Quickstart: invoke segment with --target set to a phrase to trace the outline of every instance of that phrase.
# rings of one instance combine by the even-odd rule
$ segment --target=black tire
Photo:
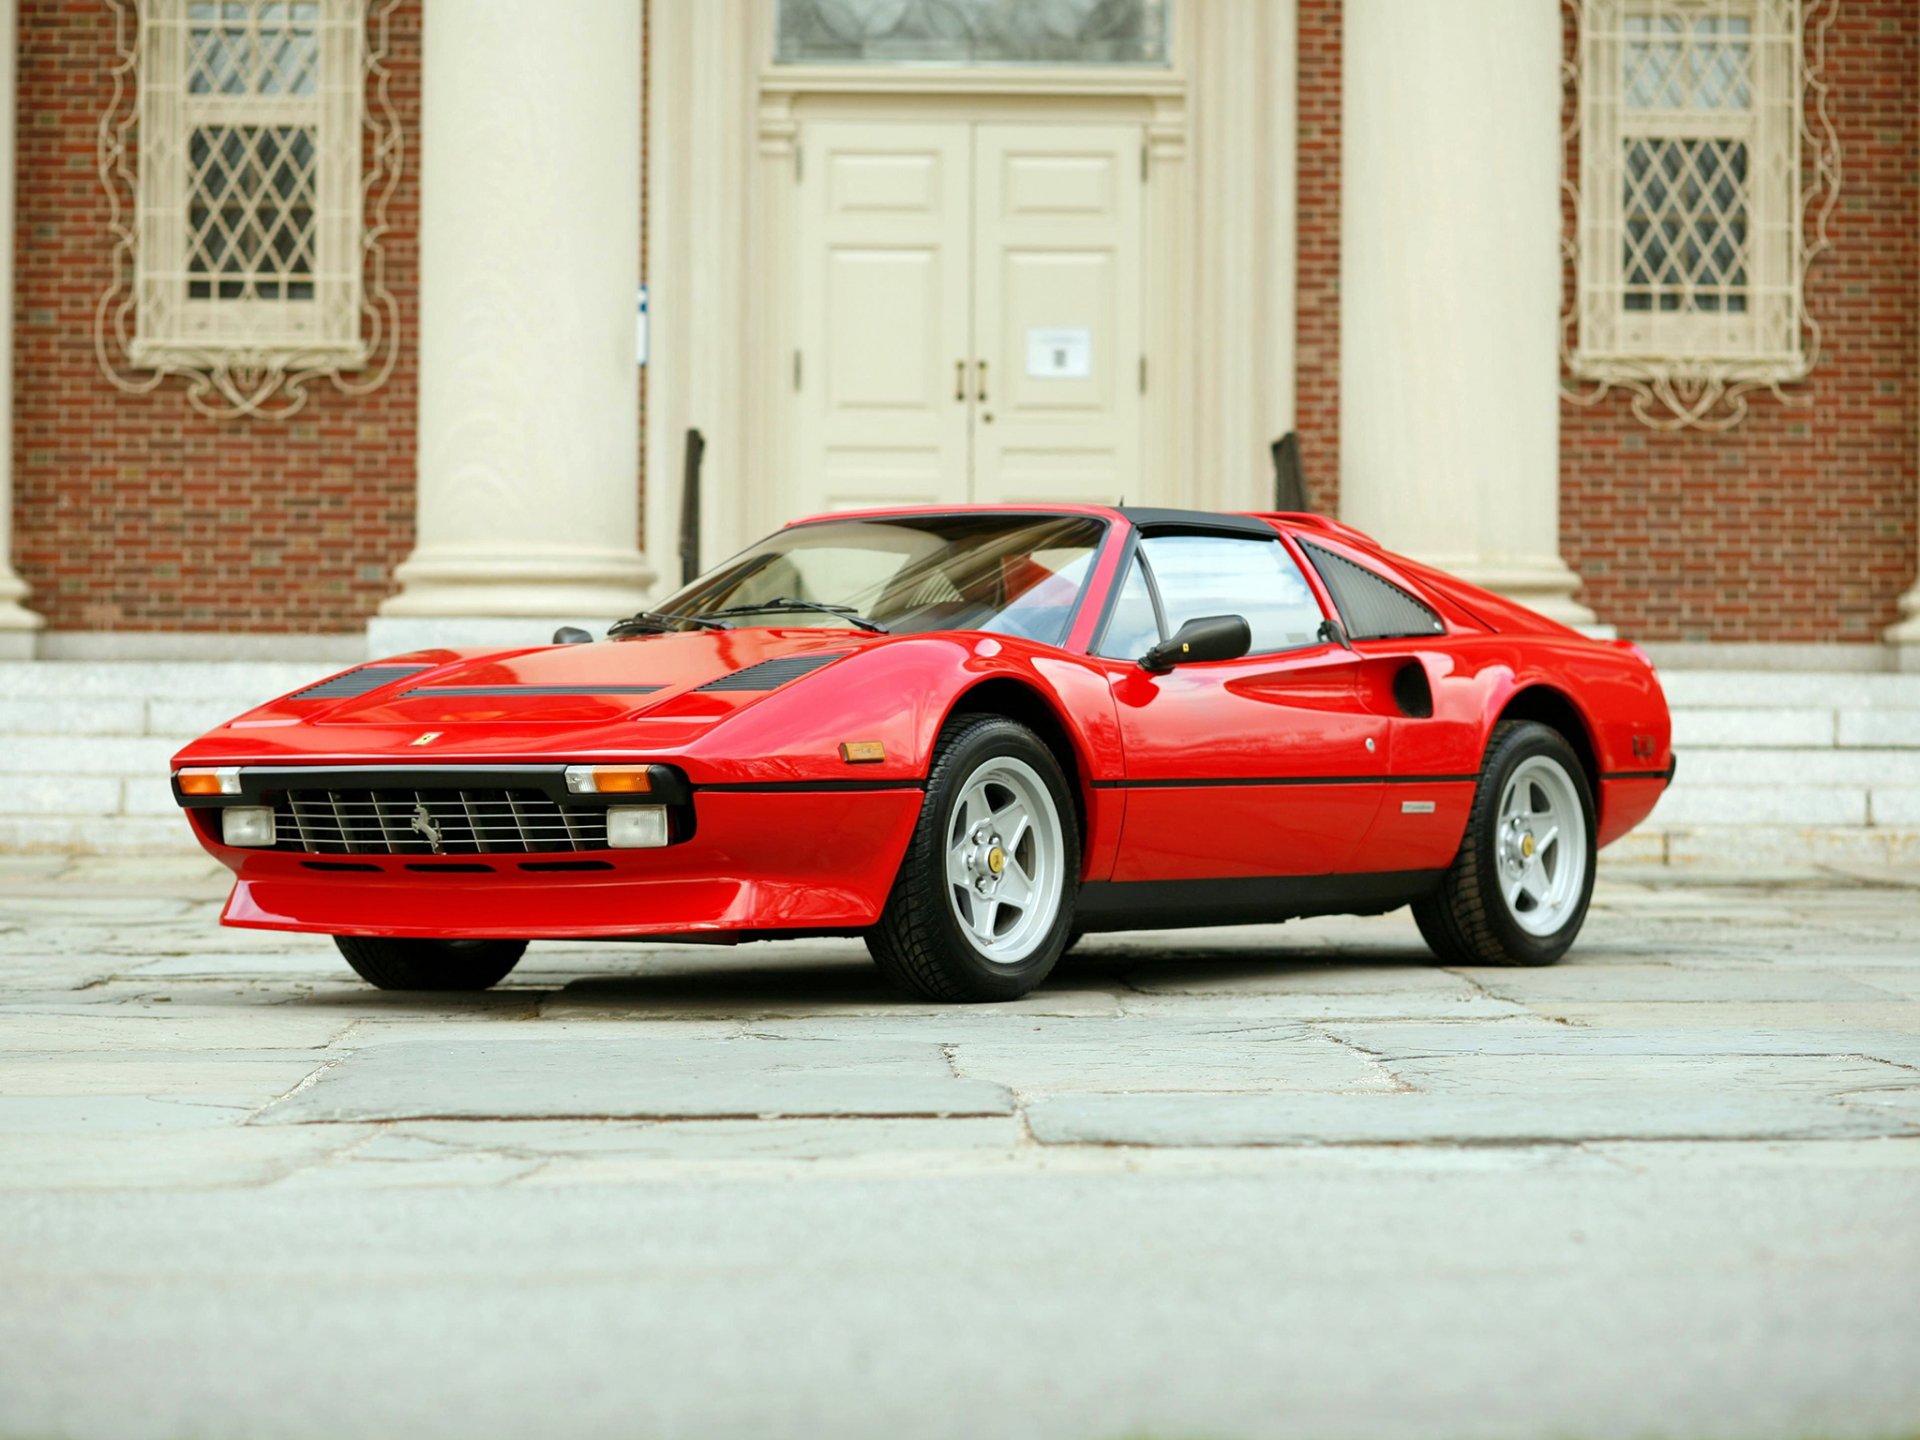
[[[1570,744],[1558,731],[1534,722],[1508,721],[1497,724],[1490,739],[1460,850],[1434,895],[1413,903],[1413,914],[1421,935],[1441,963],[1466,966],[1539,966],[1554,963],[1568,950],[1582,926],[1590,901],[1596,866],[1595,811],[1587,776]],[[1564,771],[1578,800],[1585,830],[1584,863],[1576,900],[1563,923],[1548,935],[1532,934],[1518,923],[1499,889],[1499,809],[1507,783],[1522,763],[1537,756],[1551,760]]]
[[[448,941],[380,937],[334,936],[335,943],[356,973],[382,990],[431,991],[484,991],[500,981],[515,967],[527,948],[526,940],[470,940]]]
[[[911,993],[938,1001],[959,1003],[1012,1000],[1029,992],[1050,973],[1068,941],[1078,884],[1080,849],[1075,813],[1066,779],[1050,750],[1026,727],[1002,717],[972,716],[954,720],[938,742],[919,819],[880,921],[865,936],[869,952],[883,972]],[[970,779],[987,764],[999,757],[1021,761],[1040,777],[1059,820],[1063,854],[1057,912],[1035,949],[1015,962],[998,962],[984,956],[956,915],[947,877],[947,851],[956,808]]]

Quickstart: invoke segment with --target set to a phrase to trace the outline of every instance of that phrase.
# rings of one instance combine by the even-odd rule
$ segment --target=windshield
[[[896,634],[971,628],[1059,645],[1065,637],[1105,526],[1089,517],[985,515],[944,515],[819,522],[781,530],[659,604],[665,616],[692,617],[725,612],[730,625],[857,628],[857,620]]]

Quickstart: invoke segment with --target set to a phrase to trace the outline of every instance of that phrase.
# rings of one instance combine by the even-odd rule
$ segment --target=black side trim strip
[[[853,793],[875,791],[926,790],[926,781],[922,778],[894,780],[866,780],[727,782],[698,784],[692,787],[698,793]]]
[[[461,696],[466,697],[541,696],[643,695],[655,693],[666,687],[658,684],[632,684],[628,685],[511,685],[485,686],[433,686],[417,687],[404,691],[399,698]]]
[[[1089,782],[1096,789],[1223,788],[1249,786],[1272,787],[1378,784],[1411,785],[1477,783],[1478,774],[1457,775],[1291,776],[1269,777],[1171,778],[1096,780]]]
[[[1431,894],[1445,873],[1442,869],[1380,873],[1204,879],[1176,881],[1092,882],[1081,886],[1075,919],[1087,931],[1176,928],[1224,924],[1265,923],[1322,914],[1381,914]]]
[[[1639,770],[1603,772],[1600,778],[1604,781],[1631,780],[1647,780],[1651,779],[1670,780],[1674,772],[1674,768],[1654,770]]]

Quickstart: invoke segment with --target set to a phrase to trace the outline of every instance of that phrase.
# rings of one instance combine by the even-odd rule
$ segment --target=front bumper
[[[860,929],[878,920],[924,799],[918,787],[849,790],[784,787],[704,791],[694,796],[698,827],[689,840],[658,849],[450,855],[316,854],[296,851],[238,849],[220,844],[216,809],[190,811],[201,844],[236,872],[236,883],[221,920],[230,926],[320,933],[449,939],[545,939],[696,935],[708,938]]]

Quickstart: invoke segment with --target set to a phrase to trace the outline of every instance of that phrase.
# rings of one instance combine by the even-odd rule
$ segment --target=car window
[[[1162,639],[1153,602],[1142,563],[1136,554],[1130,565],[1097,653],[1108,658],[1137,659]]]
[[[1140,546],[1161,599],[1169,634],[1196,617],[1238,614],[1247,620],[1252,634],[1251,653],[1263,653],[1314,644],[1324,614],[1298,567],[1279,541],[1219,535],[1149,535]]]

